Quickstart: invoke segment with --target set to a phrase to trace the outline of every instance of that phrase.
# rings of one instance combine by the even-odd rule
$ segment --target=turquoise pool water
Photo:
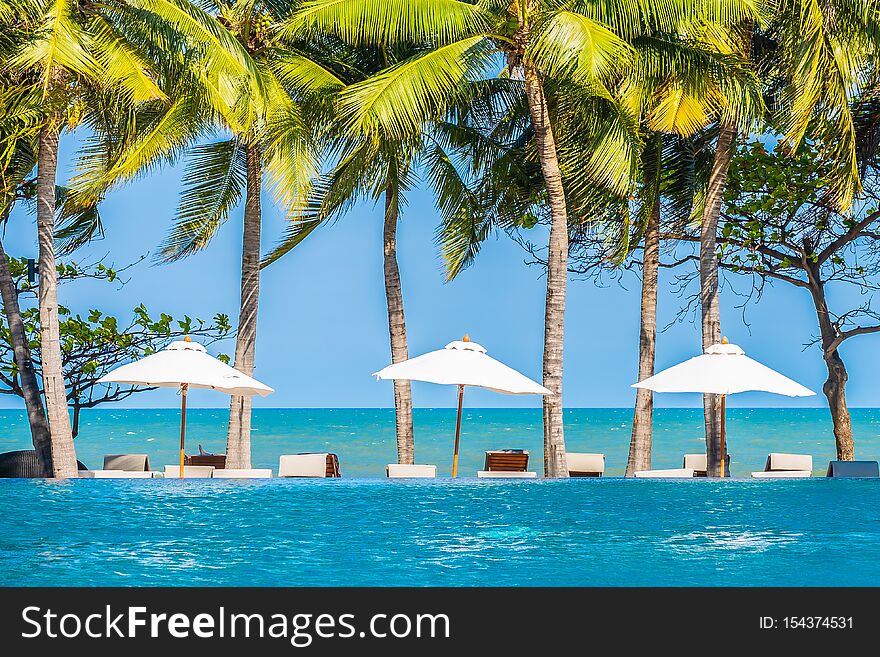
[[[833,480],[771,481],[630,481],[621,479],[511,482],[470,480],[419,482],[343,479],[318,481],[269,480],[265,481],[84,480],[67,482],[0,480],[0,571],[3,585],[256,585],[836,585],[880,585],[880,481]]]

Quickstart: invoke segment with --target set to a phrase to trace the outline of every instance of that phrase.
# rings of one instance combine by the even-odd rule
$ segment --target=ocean
[[[343,476],[361,478],[384,477],[385,464],[396,462],[394,415],[391,409],[256,409],[253,417],[252,466],[277,469],[280,454],[304,452],[333,452],[338,454]],[[750,471],[762,469],[768,452],[787,452],[812,454],[816,471],[824,469],[835,453],[831,422],[827,409],[733,409],[728,410],[728,448],[733,476],[748,476]],[[177,462],[179,439],[179,411],[175,409],[95,409],[82,412],[80,434],[76,440],[77,457],[91,469],[100,469],[104,454],[148,453],[153,470]],[[462,430],[459,474],[472,477],[482,466],[486,449],[527,448],[531,454],[530,468],[542,473],[542,426],[540,409],[492,409],[465,409]],[[606,453],[607,476],[624,474],[631,431],[631,409],[569,409],[565,411],[565,438],[568,451]],[[682,454],[705,451],[701,409],[656,409],[654,424],[653,468],[681,467]],[[450,474],[456,409],[438,409],[416,409],[414,413],[416,463],[437,464],[439,476]],[[197,453],[199,443],[207,452],[225,452],[227,409],[190,409],[187,422],[187,453]],[[880,409],[852,409],[856,458],[880,460]],[[0,451],[30,448],[30,437],[24,412],[0,410]]]

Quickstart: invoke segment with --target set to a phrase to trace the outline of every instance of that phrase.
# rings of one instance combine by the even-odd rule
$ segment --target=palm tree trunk
[[[43,476],[48,477],[53,475],[52,460],[52,447],[50,431],[31,355],[18,301],[18,291],[11,275],[8,258],[0,239],[0,292],[9,329],[15,363],[18,370],[18,377],[28,417],[32,440]]]
[[[244,212],[244,223],[242,253],[240,310],[234,364],[236,369],[249,376],[253,375],[258,312],[261,244],[261,212],[262,164],[258,146],[251,144],[246,147],[247,175],[247,189]],[[251,468],[251,422],[252,398],[248,396],[232,396],[230,404],[230,412],[227,442],[227,468]]]
[[[852,424],[845,397],[845,386],[848,379],[848,374],[835,342],[837,335],[828,307],[823,284],[819,281],[817,269],[807,266],[810,289],[817,317],[823,354],[829,376],[823,385],[823,391],[828,401],[832,419],[838,460],[854,460],[854,441]]]
[[[396,170],[389,177],[385,192],[385,211],[383,237],[384,259],[384,277],[388,317],[392,362],[396,363],[408,359],[408,351],[402,291],[396,252],[396,234],[399,215],[399,190]],[[412,397],[410,380],[394,380],[394,394],[398,463],[407,464],[414,464],[414,435],[412,413]]]
[[[712,167],[702,219],[700,249],[700,294],[702,317],[702,344],[703,350],[721,341],[718,262],[716,248],[716,240],[722,200],[730,163],[735,148],[737,133],[736,125],[724,122],[721,126]],[[706,440],[708,476],[720,476],[721,450],[720,432],[721,424],[720,396],[707,394],[704,398],[704,417]]]
[[[524,81],[543,177],[548,195],[551,213],[551,227],[549,239],[543,363],[543,384],[552,393],[543,397],[544,441],[544,472],[546,477],[568,477],[568,472],[564,438],[562,393],[563,369],[564,321],[569,239],[567,209],[561,171],[547,104],[540,75],[534,67],[527,63],[523,65]]]
[[[39,136],[37,183],[37,219],[39,254],[39,302],[41,361],[44,393],[52,446],[53,477],[77,477],[77,467],[62,366],[57,289],[57,275],[54,245],[56,182],[59,132],[53,121],[49,121],[42,129]]]
[[[653,375],[655,359],[659,257],[660,202],[658,197],[648,219],[644,237],[639,354],[639,365],[638,380],[641,381]],[[629,455],[626,470],[626,476],[633,476],[635,471],[651,469],[653,394],[651,390],[637,389]]]

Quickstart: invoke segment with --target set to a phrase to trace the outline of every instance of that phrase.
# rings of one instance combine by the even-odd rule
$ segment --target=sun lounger
[[[533,478],[537,476],[535,472],[528,472],[529,451],[520,449],[509,449],[505,450],[491,450],[485,452],[485,463],[483,471],[478,471],[477,476],[481,478],[501,477],[520,478]]]
[[[813,466],[812,456],[808,455],[777,453],[769,454],[763,471],[750,473],[753,478],[806,478],[811,477]]]
[[[271,469],[229,469],[224,468],[220,469],[215,469],[212,473],[212,478],[217,479],[250,479],[271,478],[272,474]]]
[[[184,467],[184,478],[212,478],[214,469],[212,466],[190,466],[188,465]],[[178,463],[174,465],[164,465],[164,479],[174,479],[179,478],[180,467]]]
[[[601,454],[568,452],[566,455],[569,474],[570,477],[599,477],[603,476],[605,468],[605,455]]]
[[[341,477],[337,454],[327,453],[321,453],[315,454],[309,453],[307,454],[285,455],[280,456],[278,477],[332,478]]]
[[[690,468],[681,468],[679,469],[662,469],[635,471],[633,475],[637,478],[694,478],[696,475],[694,469]]]
[[[152,479],[153,473],[149,471],[133,471],[121,470],[105,469],[92,471],[86,470],[78,472],[79,478],[102,479]]]
[[[830,461],[827,473],[827,477],[845,478],[875,478],[880,477],[880,464],[876,461]]]
[[[218,455],[210,454],[199,454],[197,455],[189,455],[185,456],[185,465],[196,466],[209,466],[218,469],[224,469],[226,464],[226,455],[222,454]]]
[[[388,464],[386,468],[386,474],[388,478],[435,478],[437,465],[401,464]]]
[[[145,454],[109,454],[104,456],[103,470],[106,471],[114,470],[119,471],[128,471],[147,472],[150,470],[149,457]]]
[[[683,458],[683,463],[682,467],[686,469],[694,469],[694,477],[707,477],[707,457],[706,453],[699,453],[697,454],[685,454]],[[725,478],[730,476],[730,453],[725,454]]]

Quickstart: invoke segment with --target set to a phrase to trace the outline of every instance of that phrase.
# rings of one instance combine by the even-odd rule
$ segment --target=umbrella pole
[[[464,385],[458,385],[458,407],[455,438],[454,447],[454,453],[452,471],[452,476],[454,479],[457,475],[457,471],[459,451],[460,434],[461,426],[463,401]]]
[[[722,479],[725,477],[725,467],[726,457],[725,458],[726,447],[726,395],[721,395],[721,415],[720,438],[721,455],[720,470],[720,475]]]
[[[187,392],[188,384],[184,383],[181,387],[182,405],[180,441],[179,466],[179,478],[184,479],[185,444],[186,420],[186,412]]]

